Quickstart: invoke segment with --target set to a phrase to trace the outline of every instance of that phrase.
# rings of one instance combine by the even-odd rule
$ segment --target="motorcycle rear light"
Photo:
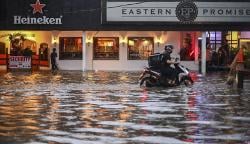
[[[189,72],[189,75],[193,81],[196,81],[198,77],[197,78],[197,73],[195,72]]]

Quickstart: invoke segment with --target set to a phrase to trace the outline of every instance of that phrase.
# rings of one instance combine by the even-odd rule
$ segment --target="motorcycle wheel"
[[[146,77],[142,79],[140,83],[140,86],[145,85],[147,87],[152,87],[157,85],[157,81],[154,79],[150,77]]]
[[[193,80],[189,77],[185,77],[183,80],[184,84],[187,86],[191,86],[193,84]]]

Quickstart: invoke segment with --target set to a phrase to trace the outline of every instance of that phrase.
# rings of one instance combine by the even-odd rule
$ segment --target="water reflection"
[[[137,80],[140,73],[135,73],[115,72],[111,73],[105,72],[61,72],[54,75],[46,71],[37,73],[0,73],[0,143],[80,143],[96,144],[155,143],[163,144],[184,143],[246,143],[250,142],[250,110],[249,101],[250,89],[239,90],[225,86],[225,75],[221,74],[214,74],[210,75],[206,78],[198,77],[197,81],[193,86],[189,87],[182,86],[174,88],[139,88]],[[245,87],[248,87],[250,83],[248,81]]]

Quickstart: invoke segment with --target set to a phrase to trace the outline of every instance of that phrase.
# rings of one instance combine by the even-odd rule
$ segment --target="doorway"
[[[39,52],[40,66],[50,67],[49,66],[49,61],[48,48],[48,44],[46,43],[41,43],[40,45]]]

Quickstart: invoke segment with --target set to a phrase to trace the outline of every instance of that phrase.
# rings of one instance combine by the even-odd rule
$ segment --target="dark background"
[[[44,14],[37,14],[33,15],[33,9],[29,4],[34,4],[37,0],[0,0],[0,30],[137,30],[146,30],[150,31],[157,30],[171,31],[184,30],[197,30],[201,31],[212,30],[236,30],[241,31],[246,30],[250,30],[250,22],[246,23],[215,23],[203,24],[199,23],[193,24],[173,23],[161,22],[143,22],[105,23],[100,22],[102,18],[102,13],[101,9],[102,5],[105,12],[105,6],[106,0],[40,0],[40,4],[47,4],[43,9]],[[13,16],[32,17],[39,17],[44,15],[50,17],[58,17],[63,14],[62,25],[14,25],[13,23],[14,19]],[[166,0],[143,0],[144,1],[168,1]],[[219,0],[222,1],[229,2],[233,0]],[[250,2],[249,0],[240,0],[246,2]],[[234,0],[236,3],[241,1]],[[126,1],[136,1],[134,0],[126,0]],[[205,0],[210,2],[213,0]],[[200,1],[206,1],[204,0],[197,0]],[[168,0],[169,1],[175,1],[173,0]],[[141,0],[137,0],[137,1],[143,1]],[[125,1],[125,0],[120,0],[121,1]],[[104,17],[105,13],[103,13]]]

